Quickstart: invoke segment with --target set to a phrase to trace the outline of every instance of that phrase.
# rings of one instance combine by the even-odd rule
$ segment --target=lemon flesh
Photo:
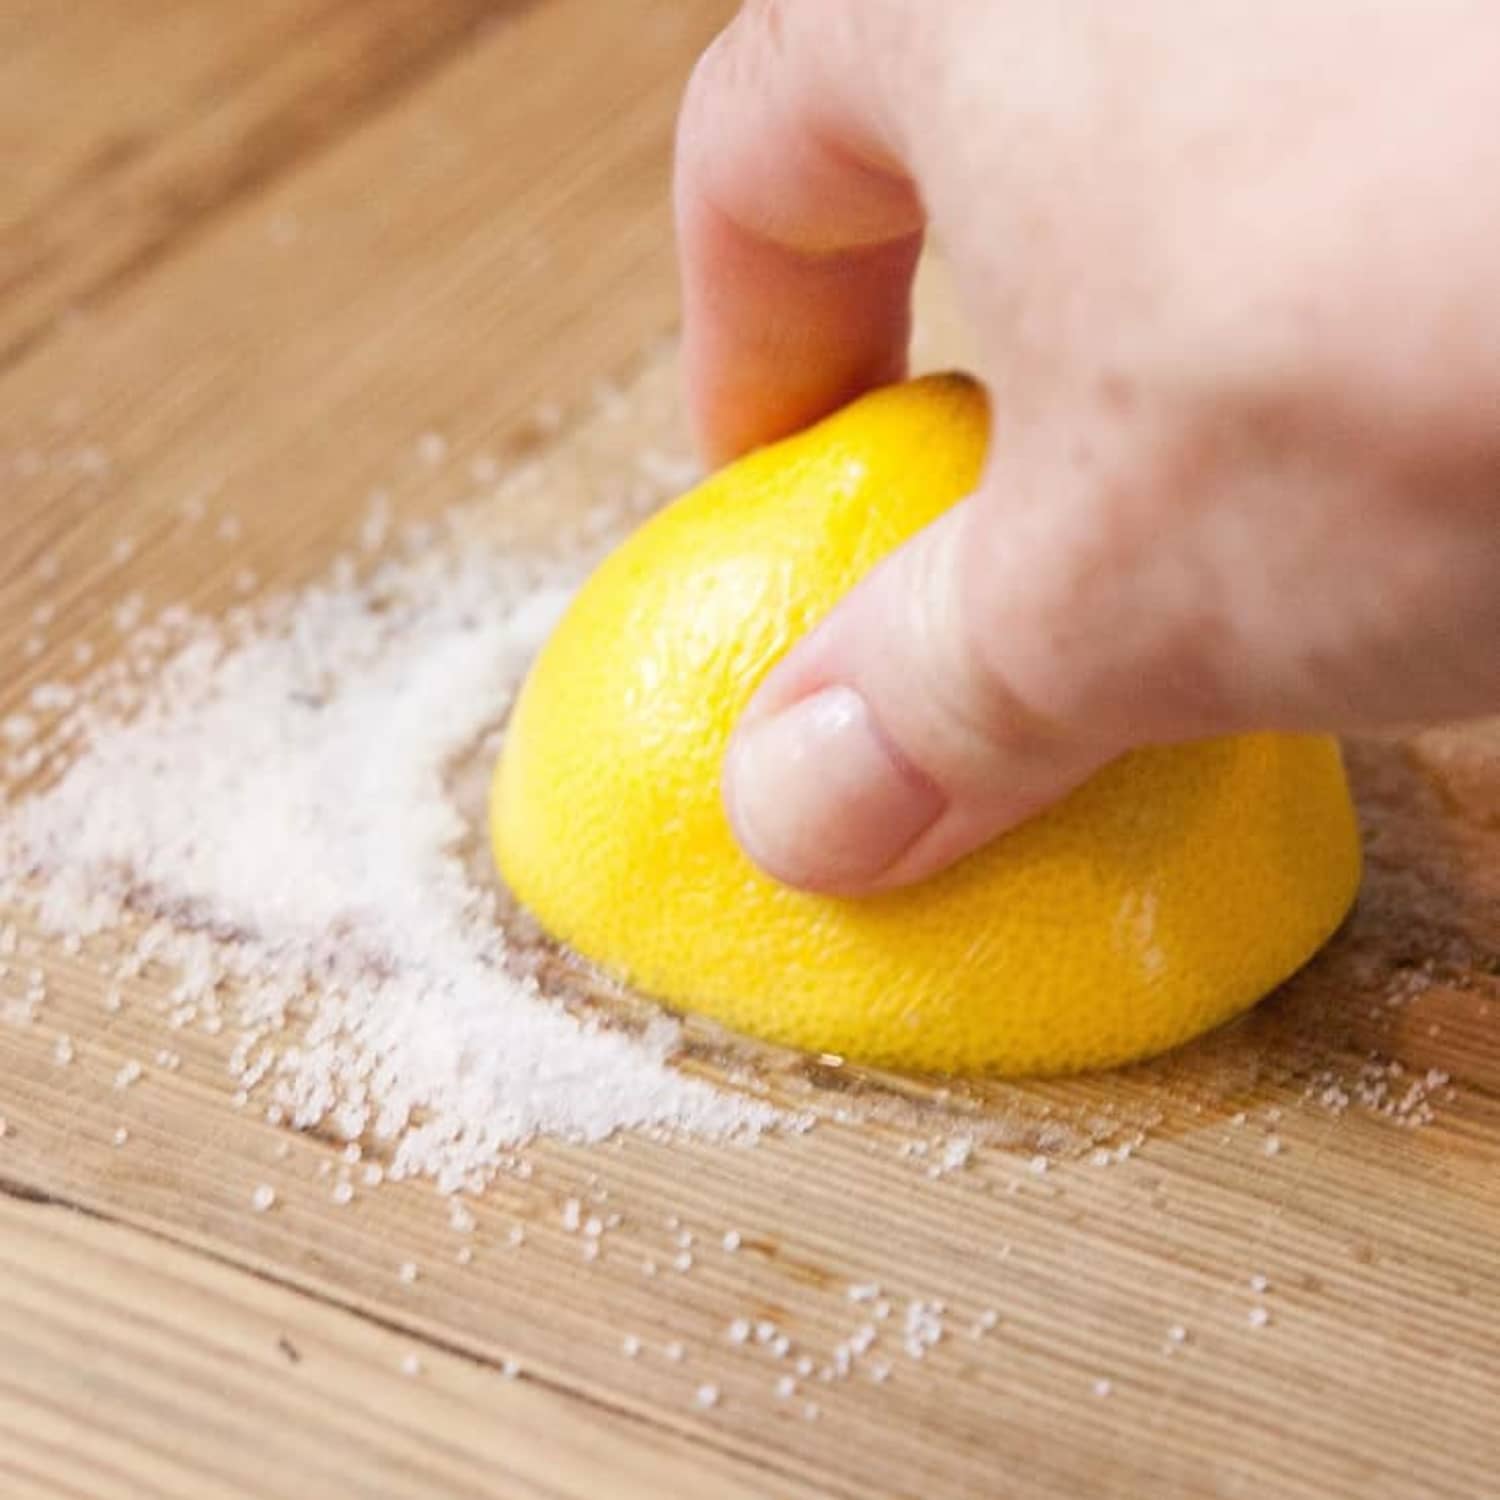
[[[1240,1013],[1305,962],[1340,923],[1358,888],[1358,832],[1337,744],[1325,737],[1261,733],[1136,752],[1110,765],[1057,806],[917,887],[851,901],[790,890],[761,875],[734,843],[720,796],[721,765],[733,725],[764,673],[878,561],[968,492],[979,476],[989,431],[985,400],[972,381],[947,375],[873,392],[817,426],[727,467],[643,525],[588,580],[535,662],[516,705],[492,792],[491,819],[495,858],[514,893],[558,940],[648,994],[772,1041],[900,1069],[1045,1075],[1122,1063],[1174,1046]]]

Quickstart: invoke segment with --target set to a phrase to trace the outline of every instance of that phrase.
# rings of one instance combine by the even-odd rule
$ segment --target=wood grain
[[[288,167],[360,127],[416,87],[485,23],[524,7],[524,0],[279,0],[245,6],[176,4],[165,0],[98,0],[78,7],[27,3],[8,8],[0,57],[0,135],[8,168],[0,207],[0,369],[42,338],[60,316],[88,317],[121,287],[186,246],[206,226]],[[263,226],[273,242],[296,234],[295,221],[283,219]]]
[[[0,1317],[7,1357],[0,1371],[0,1483],[8,1500],[87,1496],[91,1500],[210,1500],[307,1494],[434,1500],[553,1500],[566,1496],[643,1500],[707,1493],[735,1500],[761,1496],[762,1472],[651,1424],[578,1402],[524,1374],[505,1379],[494,1367],[410,1338],[211,1259],[59,1207],[0,1200]],[[813,1493],[790,1485],[788,1497]]]
[[[141,980],[118,1015],[103,1011],[95,956],[37,948],[50,994],[33,1027],[0,1029],[0,1472],[21,1495],[717,1495],[949,1497],[1458,1497],[1488,1493],[1500,1448],[1500,729],[1492,724],[1351,747],[1370,857],[1361,910],[1327,954],[1246,1022],[1149,1068],[1044,1086],[954,1085],[880,1078],[742,1048],[690,1027],[690,1065],[714,1074],[745,1065],[819,1123],[746,1150],[629,1137],[592,1150],[541,1142],[527,1153],[532,1176],[497,1181],[462,1232],[427,1186],[390,1183],[337,1206],[340,1143],[284,1133],[231,1099],[227,1039],[173,1032],[181,1067],[158,1067],[160,979]],[[526,488],[477,507],[471,523],[529,545],[549,545],[598,495],[628,489],[640,450],[681,451],[670,353],[646,353],[674,305],[664,183],[673,104],[687,66],[726,6],[546,0],[514,14],[419,87],[254,187],[0,374],[0,714],[68,665],[80,639],[113,649],[112,606],[133,594],[222,611],[253,588],[297,584],[351,544],[372,490],[385,490],[397,517],[426,517],[477,493],[476,459],[534,460]],[[1325,1073],[1352,1086],[1373,1054],[1415,1078],[1441,1068],[1433,1124],[1411,1130],[1356,1102],[1340,1113],[1319,1103]],[[847,1380],[816,1377],[871,1315],[848,1288],[879,1282],[896,1324]],[[903,1353],[898,1327],[912,1300],[943,1301],[945,1337],[919,1361]],[[571,1197],[622,1217],[591,1262],[562,1218]],[[735,1318],[773,1322],[791,1350],[727,1336]],[[943,1145],[975,1139],[967,1165],[930,1176]],[[775,1383],[802,1354],[816,1366],[789,1401]],[[555,438],[528,415],[549,401],[571,413]],[[129,1058],[147,1075],[123,1093],[111,1081]],[[426,432],[446,439],[442,464],[416,454]],[[250,1208],[258,1184],[276,1188],[271,1212]],[[951,349],[939,315],[927,357]],[[428,1373],[399,1373],[414,1348]]]

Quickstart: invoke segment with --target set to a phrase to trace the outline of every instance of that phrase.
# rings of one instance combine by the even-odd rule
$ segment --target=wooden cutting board
[[[818,1117],[814,1130],[740,1149],[629,1138],[599,1149],[538,1144],[530,1180],[502,1179],[477,1206],[470,1263],[456,1261],[447,1205],[424,1184],[392,1184],[335,1208],[321,1172],[339,1144],[280,1131],[233,1103],[225,1039],[178,1034],[183,1063],[117,1092],[116,1069],[163,1044],[149,1003],[105,1013],[93,967],[43,947],[49,994],[33,1025],[0,1028],[0,1487],[5,1497],[864,1497],[1475,1497],[1494,1493],[1500,1434],[1500,725],[1350,747],[1370,853],[1361,908],[1327,955],[1243,1024],[1159,1064],[1068,1084],[943,1088],[764,1057],[774,1088]],[[679,445],[668,348],[674,301],[666,180],[673,109],[688,66],[730,7],[682,0],[198,0],[8,1],[0,25],[0,719],[69,666],[80,642],[111,650],[113,607],[131,595],[210,610],[315,576],[348,543],[378,486],[401,518],[433,515],[473,493],[476,460],[541,457],[538,498],[506,524],[541,541],[644,445]],[[941,1301],[944,1338],[925,1354],[776,1396],[783,1366],[752,1325],[772,1322],[822,1367],[870,1316],[848,1290],[869,1282],[897,1309]],[[604,1190],[623,1223],[590,1264],[559,1222],[564,1201]],[[691,1271],[644,1275],[688,1234],[695,1236]],[[937,298],[927,298],[929,358],[952,348]],[[427,432],[446,439],[440,464],[413,457]],[[277,1212],[250,1211],[256,1183],[275,1185]],[[975,1139],[967,1161],[940,1161],[944,1141]]]

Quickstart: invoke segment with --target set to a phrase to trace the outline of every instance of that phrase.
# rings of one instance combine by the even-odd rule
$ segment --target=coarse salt
[[[124,656],[56,698],[57,723],[35,729],[40,757],[62,758],[58,778],[12,799],[0,765],[0,902],[23,909],[59,942],[159,929],[149,962],[176,977],[173,1014],[211,1033],[228,1024],[257,1032],[263,1052],[244,1058],[238,1098],[260,1087],[279,1117],[300,1130],[326,1125],[388,1141],[387,1177],[427,1176],[448,1187],[493,1176],[519,1144],[542,1134],[587,1144],[633,1128],[717,1139],[750,1139],[777,1120],[773,1108],[674,1069],[680,1029],[665,1017],[634,1033],[567,1010],[534,979],[513,972],[492,889],[472,875],[459,847],[474,829],[449,782],[452,765],[500,724],[532,654],[558,616],[583,565],[539,564],[486,543],[455,519],[453,539],[375,566],[366,578],[345,567],[299,593],[240,607],[224,625],[174,612],[170,626],[140,623],[139,595],[124,602],[117,623],[131,634]],[[115,1078],[122,1090],[142,1077],[140,1063],[126,1063]],[[239,523],[226,516],[219,535],[234,541]]]

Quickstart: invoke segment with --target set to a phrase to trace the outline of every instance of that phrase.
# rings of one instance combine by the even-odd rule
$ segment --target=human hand
[[[1185,0],[1028,6],[1009,0],[763,0],[747,7],[699,64],[682,111],[676,184],[690,400],[705,450],[718,461],[794,430],[904,369],[911,279],[925,229],[943,243],[996,415],[992,456],[978,491],[880,567],[768,676],[740,725],[726,764],[726,801],[742,844],[772,874],[793,885],[853,894],[922,879],[1050,803],[1129,747],[1256,729],[1348,730],[1500,709],[1500,129],[1500,14],[1482,4],[1192,4]]]

